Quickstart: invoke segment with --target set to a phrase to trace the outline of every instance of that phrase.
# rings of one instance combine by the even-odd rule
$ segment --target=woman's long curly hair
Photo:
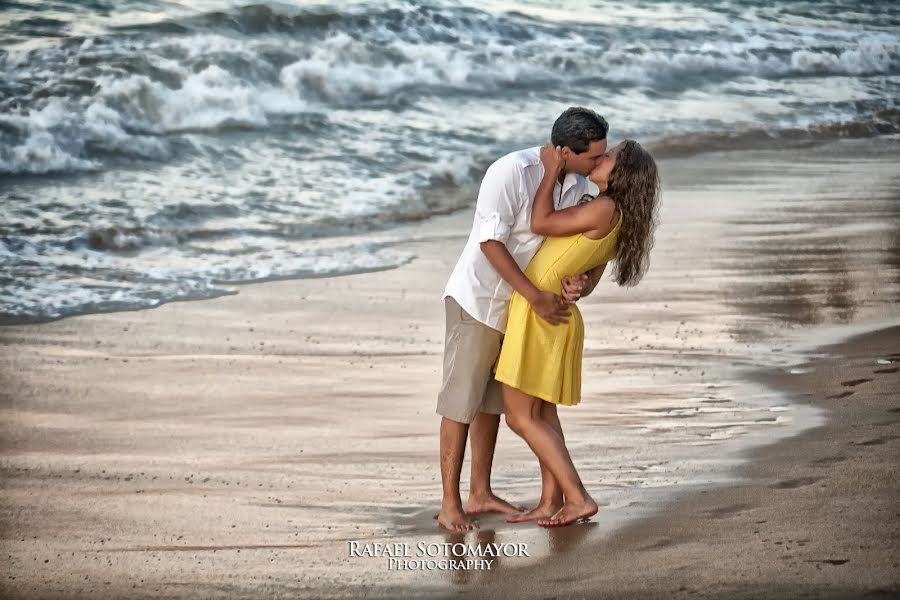
[[[634,140],[625,140],[617,155],[615,164],[608,179],[608,187],[602,194],[610,197],[615,201],[623,220],[619,233],[614,276],[620,286],[634,287],[642,278],[649,267],[649,255],[654,242],[654,235],[658,220],[660,181],[657,166],[652,156]]]

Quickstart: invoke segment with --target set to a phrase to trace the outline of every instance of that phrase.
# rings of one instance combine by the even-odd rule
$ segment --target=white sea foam
[[[162,301],[208,297],[230,293],[227,283],[259,280],[274,277],[337,274],[383,269],[407,262],[411,258],[407,253],[382,244],[360,243],[321,243],[301,244],[271,238],[267,241],[255,240],[261,244],[258,252],[247,254],[217,253],[214,248],[206,247],[204,252],[181,251],[160,247],[136,256],[111,254],[83,248],[72,250],[60,245],[41,245],[29,242],[12,251],[5,242],[0,243],[0,256],[11,269],[23,261],[39,260],[67,276],[50,279],[24,279],[0,289],[1,318],[8,322],[18,319],[51,319],[73,313],[129,309],[156,306]],[[130,242],[126,234],[119,234],[115,243],[127,248]],[[102,273],[116,273],[117,278],[107,279]]]
[[[602,89],[612,84],[650,90],[675,88],[704,89],[719,82],[750,76],[763,80],[815,76],[885,76],[900,72],[900,35],[874,31],[863,35],[803,29],[795,33],[761,34],[759,24],[734,26],[739,35],[726,41],[710,37],[693,47],[654,37],[628,36],[597,45],[586,29],[571,30],[565,35],[537,30],[520,40],[509,40],[499,27],[501,16],[454,30],[454,43],[435,36],[428,23],[419,30],[395,32],[375,19],[371,31],[334,29],[315,42],[262,36],[242,38],[209,32],[184,36],[109,40],[100,46],[91,37],[75,49],[8,52],[0,66],[13,82],[43,78],[50,89],[73,76],[97,81],[97,89],[89,95],[28,101],[31,106],[22,113],[0,116],[23,133],[0,153],[0,168],[6,172],[42,173],[61,170],[93,170],[103,163],[90,149],[118,152],[155,160],[168,160],[172,154],[166,140],[147,137],[190,131],[215,131],[223,127],[272,128],[274,116],[320,111],[336,106],[349,109],[373,101],[393,100],[396,93],[413,98],[454,90],[463,98],[470,90],[502,92],[506,86],[529,86],[538,81],[565,87],[570,77],[589,77]],[[98,56],[142,57],[156,72],[135,73],[93,66]],[[273,52],[296,59],[279,66],[268,58]],[[448,12],[447,23],[464,23]]]

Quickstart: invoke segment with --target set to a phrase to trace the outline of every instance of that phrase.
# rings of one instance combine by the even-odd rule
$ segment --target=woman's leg
[[[558,483],[565,497],[565,504],[552,518],[538,520],[539,524],[548,526],[565,525],[597,513],[597,506],[584,488],[565,446],[563,439],[550,424],[541,418],[541,400],[509,386],[503,385],[504,406],[507,422],[511,429],[523,438],[538,458],[550,472]]]
[[[570,523],[569,519],[572,513],[571,506],[568,510],[562,502],[562,493],[560,487],[559,497],[560,501],[559,510],[548,518],[538,518],[538,523],[544,526],[564,525]],[[543,401],[542,403],[543,407],[542,416],[558,434],[565,447],[565,441],[564,436],[557,412],[557,405],[549,402]],[[580,518],[585,517],[576,517],[576,520]],[[596,507],[593,512],[596,513]]]
[[[547,519],[555,515],[563,506],[563,494],[558,482],[543,460],[539,460],[542,484],[541,496],[539,502],[532,510],[508,517],[507,522],[515,523],[541,519]],[[564,444],[564,438],[558,417],[556,404],[539,400],[537,403],[538,417],[545,422],[557,433]]]

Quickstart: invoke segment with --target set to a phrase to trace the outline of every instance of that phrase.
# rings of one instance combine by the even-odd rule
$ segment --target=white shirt
[[[533,201],[544,172],[540,159],[540,146],[510,153],[490,165],[482,181],[477,201],[472,231],[446,286],[443,297],[453,297],[460,306],[475,319],[498,331],[505,332],[508,302],[514,290],[493,267],[482,252],[479,244],[488,240],[497,240],[504,243],[515,261],[523,271],[545,238],[531,232],[530,226]],[[556,209],[565,208],[576,204],[589,189],[589,180],[579,175],[568,172],[562,184],[556,183],[553,196]]]

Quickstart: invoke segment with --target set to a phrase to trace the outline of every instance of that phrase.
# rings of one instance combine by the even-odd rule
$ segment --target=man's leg
[[[443,526],[453,530],[458,529],[446,525],[459,524],[459,515],[462,511],[459,492],[460,473],[465,449],[467,432],[472,438],[472,475],[467,510],[472,513],[489,512],[515,512],[516,509],[493,494],[490,485],[490,474],[499,423],[499,414],[503,408],[502,394],[498,382],[493,380],[492,367],[500,350],[502,339],[501,333],[479,322],[461,308],[452,297],[445,298],[446,329],[444,364],[444,380],[439,395],[437,412],[443,416],[440,436],[442,480],[444,490],[441,515]]]
[[[455,421],[446,417],[442,417],[440,429],[440,464],[443,493],[441,510],[437,518],[440,525],[450,531],[465,531],[473,529],[474,525],[468,518],[463,510],[459,489],[460,479],[469,425]]]
[[[466,512],[472,514],[495,512],[504,513],[514,513],[523,510],[496,496],[492,491],[490,481],[492,465],[499,425],[500,415],[483,412],[479,412],[469,430],[472,447],[470,489]]]

